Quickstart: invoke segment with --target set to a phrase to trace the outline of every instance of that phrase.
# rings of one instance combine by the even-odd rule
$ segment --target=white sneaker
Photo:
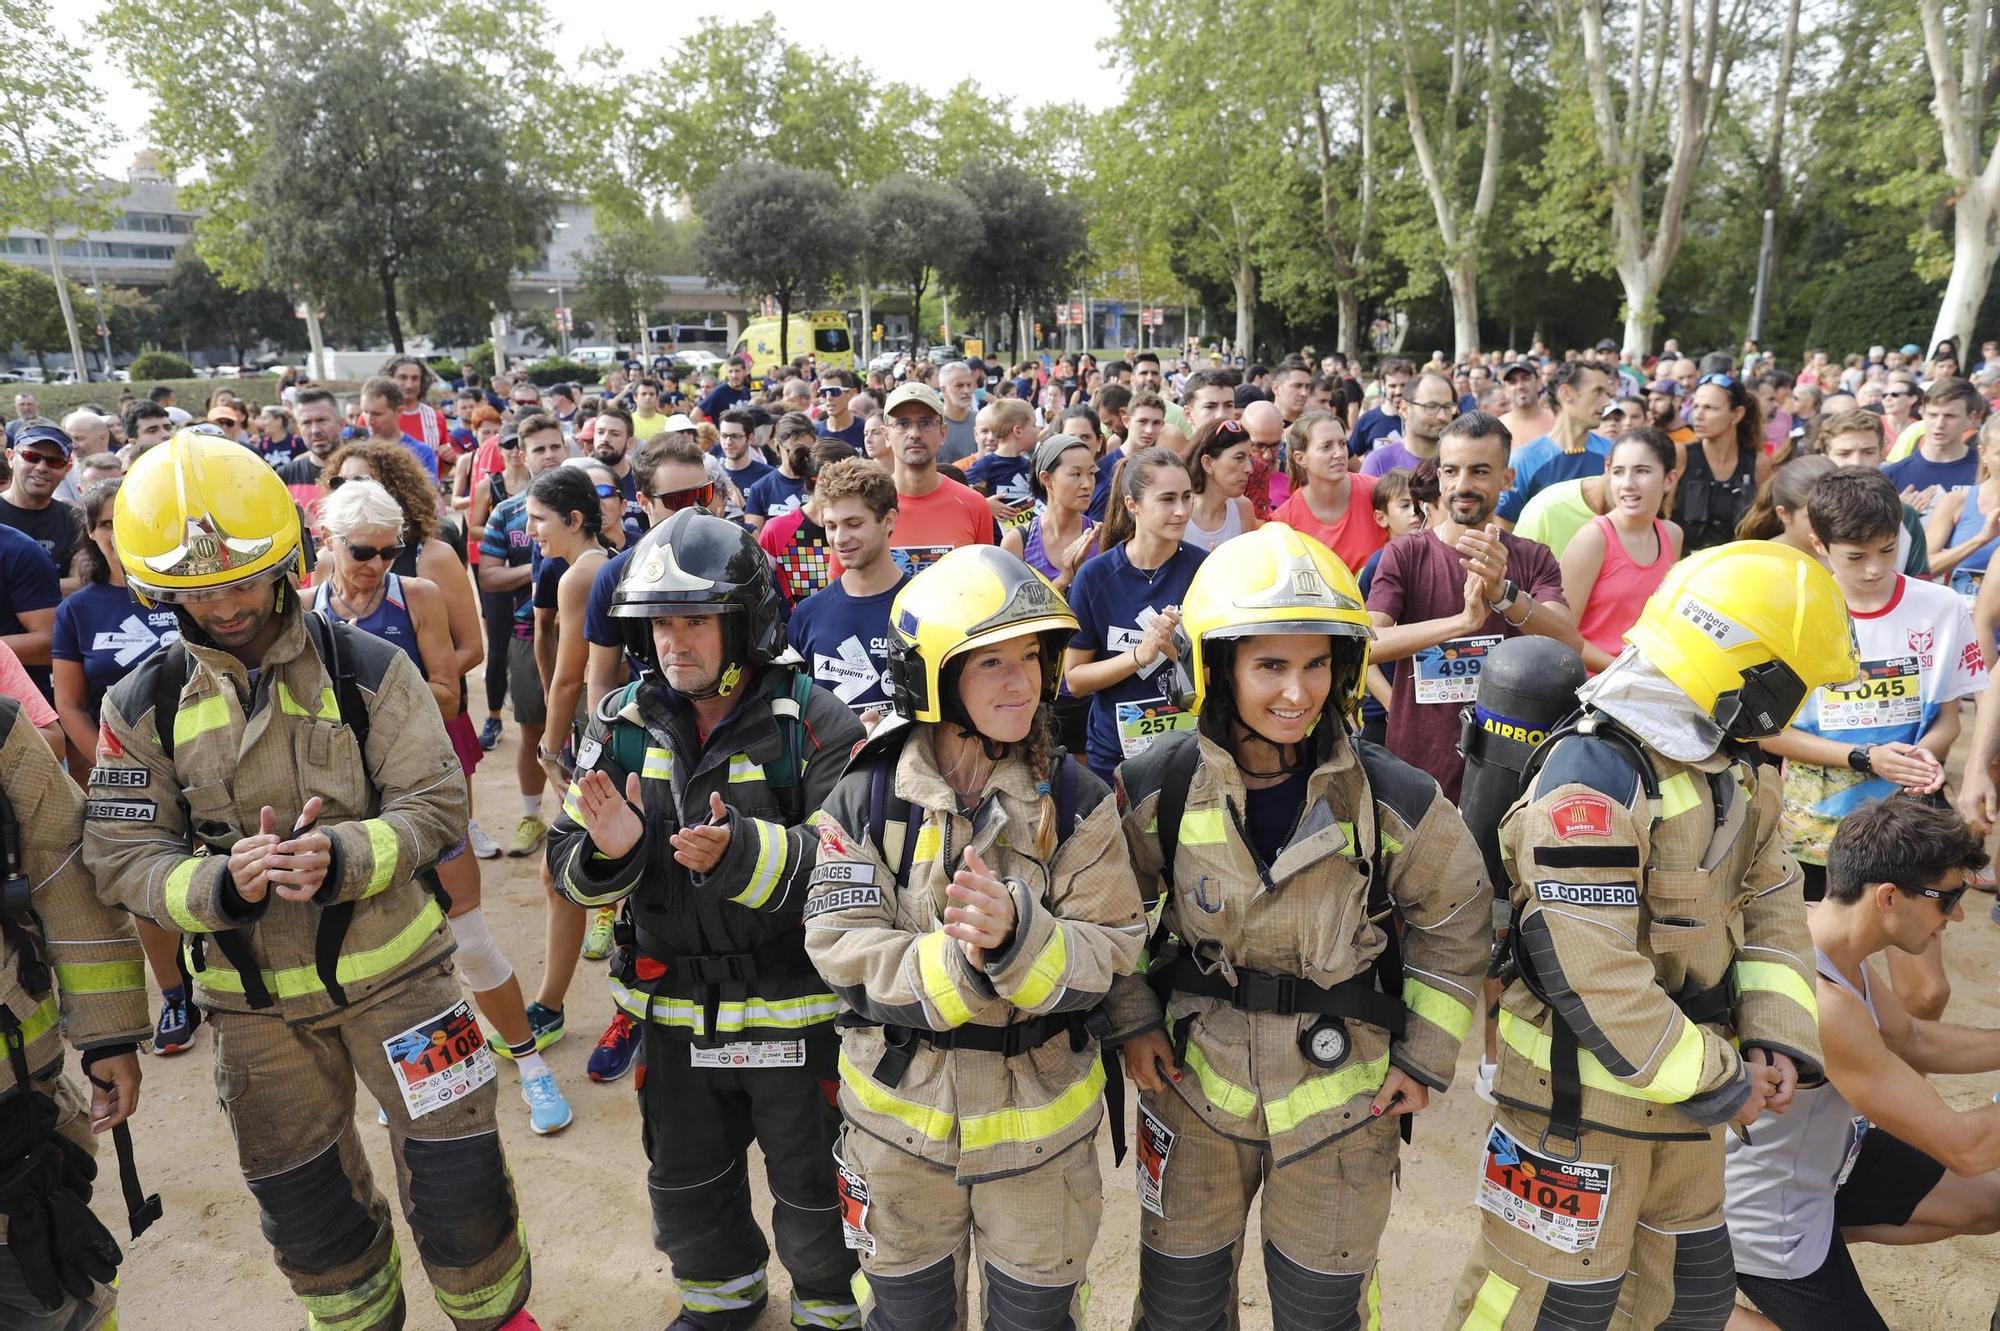
[[[1474,1092],[1477,1097],[1488,1104],[1497,1106],[1494,1090],[1494,1081],[1497,1074],[1497,1064],[1486,1062],[1482,1060],[1479,1065],[1474,1084]]]
[[[487,860],[499,858],[502,849],[481,827],[475,819],[468,822],[467,836],[471,850],[478,859]]]

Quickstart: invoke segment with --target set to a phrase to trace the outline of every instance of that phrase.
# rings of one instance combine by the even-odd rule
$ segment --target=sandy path
[[[548,1053],[577,1113],[575,1125],[556,1138],[533,1137],[511,1068],[502,1068],[501,1122],[508,1155],[526,1217],[535,1270],[533,1309],[544,1327],[577,1331],[662,1327],[673,1301],[665,1260],[651,1245],[639,1127],[630,1078],[613,1086],[594,1085],[583,1075],[586,1058],[612,1012],[599,965],[585,962],[568,997],[568,1036]],[[135,1128],[144,1183],[164,1196],[167,1217],[130,1249],[123,1273],[124,1331],[184,1331],[190,1323],[242,1331],[295,1331],[306,1319],[271,1260],[210,1083],[211,1040],[204,1032],[186,1055],[145,1059],[142,1109]],[[1476,1223],[1471,1203],[1474,1157],[1489,1118],[1469,1090],[1473,1064],[1469,1045],[1456,1089],[1421,1117],[1382,1248],[1383,1326],[1393,1328],[1442,1328]],[[1857,1264],[1891,1327],[1984,1330],[2000,1287],[2000,1242],[1968,1238],[1914,1249],[1858,1248]],[[1124,1326],[1136,1282],[1138,1209],[1127,1173],[1115,1170],[1100,1136],[1106,1198],[1104,1225],[1092,1264],[1094,1329]],[[541,969],[542,901],[533,861],[503,859],[485,864],[486,915],[530,992]],[[1950,931],[1953,1020],[2000,1027],[2000,1008],[1991,981],[2000,952],[2000,931],[1986,918],[1991,897],[1968,897],[1968,921]],[[485,827],[504,844],[512,827],[514,730],[474,778]],[[399,1215],[412,1331],[445,1331],[450,1325],[435,1306]],[[373,1103],[362,1093],[356,1121],[378,1181],[389,1187],[393,1176]],[[1937,1078],[1953,1105],[1965,1107],[1987,1099],[2000,1077]],[[1243,1325],[1268,1326],[1260,1265],[1245,1269]],[[786,1326],[783,1270],[773,1262],[773,1305],[758,1326],[775,1331]],[[122,1235],[115,1182],[100,1191],[100,1210]]]

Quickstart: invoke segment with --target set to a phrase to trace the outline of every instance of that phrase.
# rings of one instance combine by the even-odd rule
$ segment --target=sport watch
[[[1504,616],[1511,612],[1518,598],[1519,588],[1511,578],[1503,578],[1500,597],[1489,601],[1490,608]]]
[[[1874,771],[1870,755],[1869,746],[1858,746],[1851,749],[1846,757],[1848,765],[1853,771],[1872,776]]]

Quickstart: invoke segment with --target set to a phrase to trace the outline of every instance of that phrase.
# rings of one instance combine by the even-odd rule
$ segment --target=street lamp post
[[[557,258],[552,255],[550,268],[556,284],[551,290],[557,299],[559,342],[561,355],[567,358],[569,351],[568,337],[569,324],[564,297],[563,280],[557,267]],[[558,219],[554,223],[555,230],[559,233],[569,228],[570,222]]]

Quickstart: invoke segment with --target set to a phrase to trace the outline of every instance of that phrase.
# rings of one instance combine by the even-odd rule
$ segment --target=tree
[[[397,33],[378,21],[337,45],[295,55],[294,62],[317,71],[316,77],[266,101],[260,115],[272,141],[283,148],[262,153],[250,178],[251,215],[246,229],[263,257],[259,271],[285,275],[315,293],[373,288],[396,350],[405,347],[399,310],[403,299],[437,308],[469,301],[506,307],[511,272],[528,267],[551,234],[553,198],[544,187],[520,177],[486,112],[480,92],[458,71],[409,55]]]
[[[1609,197],[1613,264],[1625,293],[1623,349],[1642,353],[1650,350],[1660,289],[1681,245],[1687,205],[1728,91],[1729,82],[1748,24],[1748,0],[1733,0],[1727,15],[1718,0],[1634,0],[1622,48],[1627,65],[1622,87],[1614,88],[1614,55],[1606,38],[1606,0],[1565,0],[1551,9],[1559,39],[1566,37],[1568,20],[1573,11],[1580,37],[1580,58],[1559,55],[1554,65],[1581,82],[1588,126]]]
[[[1988,146],[1993,61],[1989,45],[1995,20],[1991,4],[1956,5],[1949,20],[1942,0],[1920,0],[1917,7],[1934,95],[1931,105],[1941,137],[1945,171],[1953,188],[1953,254],[1950,275],[1928,346],[1933,347],[1949,336],[1959,338],[1962,355],[2000,252],[2000,135]]]
[[[976,313],[1007,317],[1016,348],[1027,346],[1022,320],[1024,312],[1061,300],[1071,286],[1086,251],[1087,231],[1081,207],[1071,198],[1053,193],[1047,185],[1011,163],[975,160],[962,169],[955,183],[968,199],[979,222],[978,242],[940,275]]]
[[[64,347],[68,332],[58,306],[58,292],[49,276],[36,270],[12,264],[0,263],[0,350],[17,344],[41,361],[46,354]],[[72,292],[72,298],[80,298],[80,292]]]
[[[895,280],[909,289],[912,329],[919,327],[922,299],[935,273],[954,270],[979,236],[980,220],[967,196],[951,182],[930,180],[911,174],[898,174],[879,182],[861,199],[860,212],[866,270],[878,280]]]
[[[600,217],[598,227],[579,257],[582,303],[590,314],[602,322],[606,334],[615,341],[618,330],[629,328],[635,340],[644,338],[651,313],[666,293],[665,275],[673,270],[673,247],[662,222],[653,218],[626,220]]]
[[[1391,6],[1399,44],[1403,98],[1414,154],[1436,218],[1441,262],[1452,302],[1455,355],[1463,358],[1480,347],[1478,285],[1483,238],[1494,211],[1503,151],[1504,106],[1509,81],[1502,0],[1487,0],[1483,43],[1483,140],[1472,198],[1466,199],[1462,168],[1462,123],[1471,97],[1468,87],[1468,33],[1458,20],[1463,3],[1455,3],[1449,30],[1448,80],[1437,123],[1435,149],[1419,75],[1419,53],[1425,45],[1412,41],[1405,5]],[[1437,29],[1427,26],[1417,31],[1427,40]]]
[[[697,198],[697,212],[703,223],[694,248],[700,269],[713,280],[753,299],[767,294],[778,304],[780,360],[789,359],[789,315],[799,303],[819,298],[831,286],[852,254],[852,236],[857,227],[852,200],[827,173],[752,159],[724,168]]]
[[[116,212],[96,185],[89,158],[111,138],[92,81],[77,76],[89,63],[84,52],[53,30],[46,0],[0,0],[0,65],[8,72],[0,81],[0,226],[19,223],[44,237],[73,365],[81,379],[88,375],[84,344],[66,276],[59,232],[101,228]]]
[[[216,344],[231,347],[237,364],[246,363],[248,349],[267,340],[289,348],[300,345],[300,327],[290,299],[281,293],[262,287],[239,291],[228,288],[192,246],[180,251],[165,286],[156,293],[139,331],[144,340],[189,352]]]

